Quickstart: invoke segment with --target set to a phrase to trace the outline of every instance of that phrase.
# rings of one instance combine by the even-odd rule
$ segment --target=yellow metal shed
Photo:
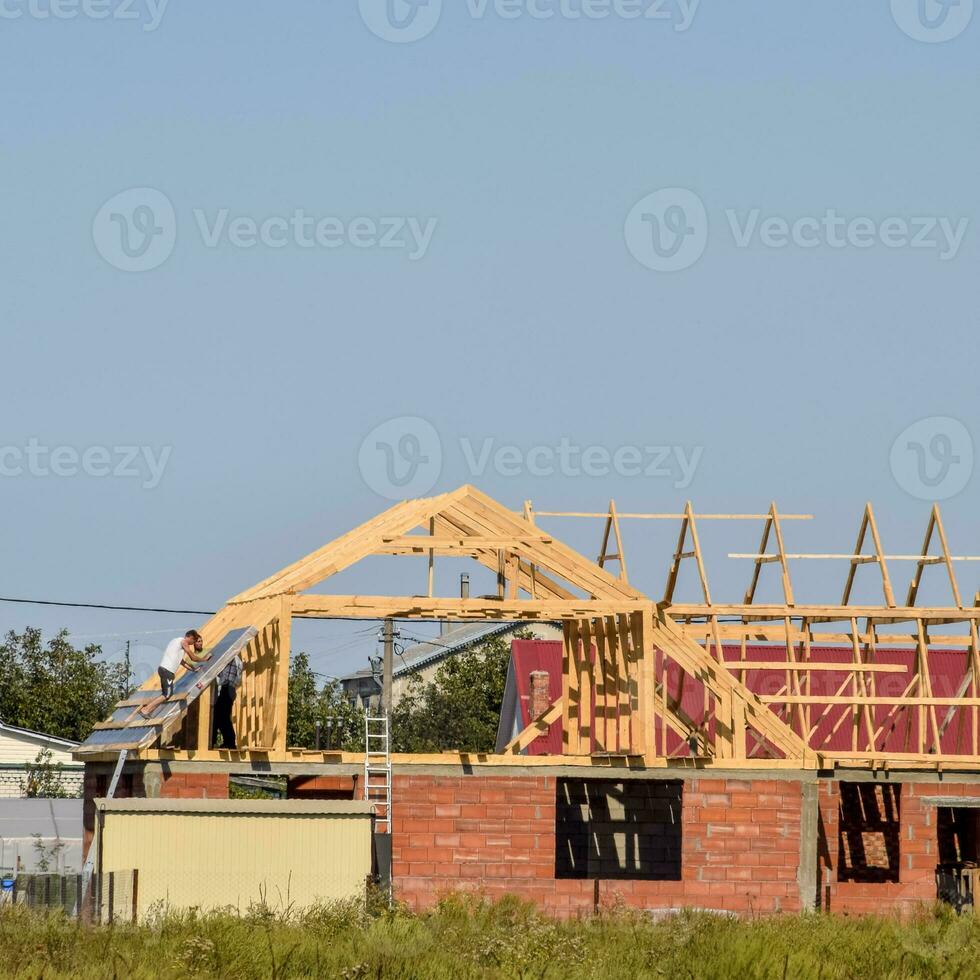
[[[138,870],[137,914],[141,917],[154,907],[214,909],[226,907],[245,912],[251,903],[263,901],[278,909],[306,907],[317,902],[362,896],[372,865],[373,812],[369,803],[346,801],[178,799],[113,799],[96,801],[100,843],[98,864],[101,872]]]

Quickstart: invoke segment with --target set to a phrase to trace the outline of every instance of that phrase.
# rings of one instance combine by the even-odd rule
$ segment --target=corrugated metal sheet
[[[149,714],[149,718],[156,721],[173,719],[186,712],[191,703],[217,678],[221,671],[258,633],[254,626],[230,631],[208,652],[209,659],[200,666],[196,672],[186,671],[176,680],[172,697],[156,706]],[[126,723],[125,727],[114,729],[101,729],[93,731],[77,750],[76,755],[114,750],[142,748],[152,744],[159,736],[161,727],[146,725],[147,719],[138,713],[132,705],[117,705],[109,720],[119,724]],[[135,691],[131,700],[151,701],[159,695],[159,689],[153,689]]]
[[[529,675],[532,670],[548,670],[552,700],[561,694],[562,642],[514,640],[504,700],[515,697],[520,719],[518,731],[529,725]],[[956,693],[966,665],[966,649],[929,649],[930,678],[935,696],[952,696]],[[824,716],[810,740],[811,746],[828,752],[851,750],[851,725],[841,719],[853,710],[847,705],[834,705],[824,712],[822,707],[813,711]],[[876,686],[878,695],[899,697],[911,680],[915,654],[912,648],[878,648],[875,657],[877,663],[901,665],[905,672],[877,675]],[[682,708],[692,719],[702,717],[705,690],[699,681],[687,675],[681,685],[682,670],[672,662],[668,669],[668,690],[673,697],[680,695]],[[887,752],[906,752],[907,727],[916,732],[919,708],[902,708],[878,739],[877,749]],[[972,742],[972,713],[962,711],[963,724],[949,725],[940,742],[944,752],[952,753],[967,751]],[[744,684],[758,695],[775,695],[785,683],[785,671],[744,670]],[[833,696],[851,672],[829,670],[811,674],[810,693]],[[532,742],[528,750],[529,754],[549,754],[561,752],[562,722],[557,720],[546,735]],[[810,654],[816,663],[845,663],[852,661],[851,647],[814,645]],[[750,643],[746,648],[746,660],[785,663],[785,647]],[[668,755],[689,755],[689,749],[679,737],[668,731],[667,746]],[[870,713],[876,729],[886,721],[892,708],[887,705],[872,706]],[[742,655],[739,643],[722,644],[725,662],[737,662]],[[947,709],[937,707],[938,720],[941,725]],[[708,733],[713,734],[713,718]]]
[[[244,912],[253,903],[264,901],[278,909],[305,907],[317,902],[362,896],[371,866],[372,816],[368,804],[330,801],[115,800],[98,802],[103,828],[102,871],[138,870],[138,914],[142,916],[155,907],[215,909],[225,906]]]

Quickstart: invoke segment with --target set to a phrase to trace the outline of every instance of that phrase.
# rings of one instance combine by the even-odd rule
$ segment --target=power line
[[[54,607],[74,608],[117,611],[171,614],[178,615],[211,616],[216,615],[216,611],[210,611],[164,608],[144,607],[96,603],[69,602],[6,597],[0,596],[0,603],[27,604]],[[364,617],[350,616],[330,616],[330,620],[364,623]],[[320,616],[294,616],[293,619],[312,620],[323,620]],[[364,630],[365,633],[373,631],[374,626]]]
[[[76,608],[155,613],[185,615],[214,616],[215,611],[141,607],[133,606],[91,603],[68,602],[5,597],[0,597],[0,602],[22,604]]]

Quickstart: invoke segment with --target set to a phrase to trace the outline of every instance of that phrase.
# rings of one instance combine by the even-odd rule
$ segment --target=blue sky
[[[701,2],[684,31],[678,3],[662,5],[670,19],[609,17],[572,19],[553,6],[444,4],[433,31],[413,44],[388,41],[370,31],[357,3],[234,1],[104,4],[105,20],[66,0],[53,17],[49,0],[4,0],[0,26],[0,185],[3,357],[0,595],[207,609],[388,505],[374,431],[430,460],[418,475],[420,493],[472,482],[515,508],[530,497],[539,509],[601,509],[611,496],[625,510],[764,511],[770,500],[817,519],[791,528],[793,550],[850,550],[864,501],[874,500],[889,551],[918,549],[932,495],[939,496],[955,552],[980,553],[972,451],[977,429],[977,306],[980,17],[926,0],[926,16],[960,18],[958,35],[940,44],[914,38],[915,3]],[[635,205],[662,189],[684,189],[704,206],[699,257],[681,270],[651,269],[624,229]],[[0,606],[0,627],[65,626],[116,656],[127,638],[142,644],[147,667],[180,618]],[[118,268],[123,219],[138,240],[131,188],[148,188],[172,206],[174,219],[152,212],[166,258],[142,272]],[[299,635],[324,674],[358,666],[373,646],[357,624],[313,625]],[[756,547],[758,526],[703,530],[717,598],[740,599],[748,569],[723,555]],[[653,595],[661,592],[674,528],[630,530],[632,579]],[[424,569],[401,564],[393,573],[370,566],[344,584],[349,590],[423,589]],[[842,567],[800,570],[812,599],[836,599]],[[591,475],[553,463],[562,444],[596,448]],[[329,245],[304,246],[289,222],[298,214],[325,225]],[[87,470],[77,461],[28,461],[30,445],[89,452]],[[578,524],[550,526],[593,554],[600,528]],[[633,446],[650,476],[602,461]],[[849,223],[842,247],[827,243],[828,214]],[[639,209],[637,228],[646,233],[671,219]],[[694,467],[653,466],[660,446]],[[963,593],[977,590],[976,564],[962,564]],[[385,6],[363,0],[368,21]],[[410,228],[431,230],[422,248]],[[439,587],[455,590],[455,569]]]

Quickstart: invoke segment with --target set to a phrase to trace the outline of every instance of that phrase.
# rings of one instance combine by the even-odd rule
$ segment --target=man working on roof
[[[147,717],[173,694],[176,672],[180,666],[184,666],[187,670],[195,672],[199,669],[195,664],[209,660],[208,656],[199,656],[203,648],[203,639],[196,630],[190,629],[181,637],[175,638],[169,642],[165,650],[158,669],[161,686],[161,695],[150,700],[140,707],[139,713]]]
[[[217,734],[222,734],[222,748],[233,750],[237,748],[236,737],[232,716],[232,709],[241,680],[243,668],[241,657],[237,654],[221,671],[216,681],[217,694],[214,703],[213,724],[211,741],[212,747],[217,748]]]

